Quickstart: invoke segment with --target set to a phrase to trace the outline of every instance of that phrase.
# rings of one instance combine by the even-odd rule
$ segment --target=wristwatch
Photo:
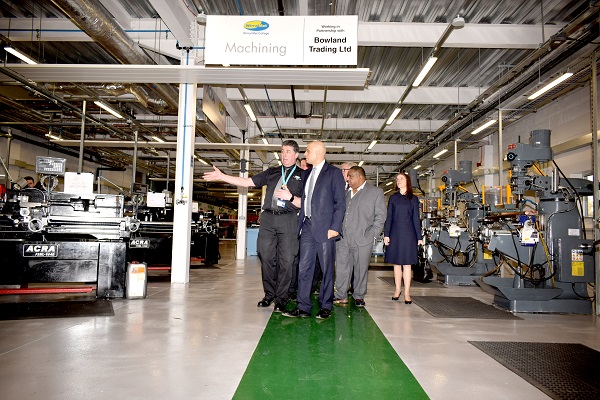
[[[293,194],[292,193],[292,197],[287,201],[292,202],[293,202],[293,201],[295,198]]]

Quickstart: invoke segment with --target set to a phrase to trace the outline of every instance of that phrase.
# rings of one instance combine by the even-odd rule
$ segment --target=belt
[[[291,213],[293,211],[281,210],[283,211],[267,209],[262,211],[275,215],[279,215]]]

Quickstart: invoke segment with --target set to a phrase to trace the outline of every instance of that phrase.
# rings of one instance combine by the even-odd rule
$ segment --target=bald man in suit
[[[316,316],[319,320],[330,318],[334,295],[334,269],[336,248],[335,244],[340,236],[345,210],[345,181],[341,170],[325,161],[326,149],[324,143],[319,141],[315,141],[308,144],[305,154],[308,163],[312,164],[312,168],[305,171],[302,176],[305,187],[298,219],[300,239],[300,253],[297,307],[293,310],[282,315],[289,317],[311,317],[312,302],[310,298],[313,275],[317,256],[323,273],[323,278],[319,295],[319,311]]]

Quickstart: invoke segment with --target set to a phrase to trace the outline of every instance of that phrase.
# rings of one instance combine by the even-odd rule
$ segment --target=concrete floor
[[[78,400],[83,399],[229,399],[233,396],[272,311],[255,307],[262,296],[259,261],[257,257],[234,261],[234,242],[227,241],[220,244],[222,258],[218,268],[191,269],[189,285],[172,285],[164,272],[152,273],[146,300],[113,300],[115,316],[6,321],[0,321],[0,387],[2,399],[45,399]],[[468,343],[468,340],[553,342],[580,343],[600,351],[600,323],[596,316],[519,314],[524,320],[448,319],[434,318],[417,306],[391,301],[392,288],[376,277],[392,275],[390,271],[370,271],[366,308],[399,355],[432,399],[549,399],[545,394]],[[444,287],[437,284],[435,288],[412,289],[412,295],[469,296],[491,304],[492,296],[475,287]]]

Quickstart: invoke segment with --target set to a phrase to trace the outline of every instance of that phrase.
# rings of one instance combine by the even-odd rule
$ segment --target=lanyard
[[[296,168],[296,165],[294,165],[294,166],[287,178],[287,180],[285,176],[285,170],[283,166],[283,164],[281,168],[282,170],[282,184],[285,186],[293,174]]]

